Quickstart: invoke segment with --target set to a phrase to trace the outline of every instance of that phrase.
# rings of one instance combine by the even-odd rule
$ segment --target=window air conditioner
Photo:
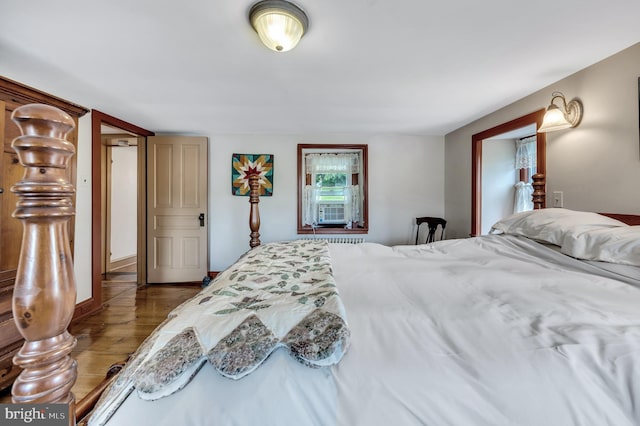
[[[345,211],[344,204],[318,204],[318,224],[346,224],[345,215]]]

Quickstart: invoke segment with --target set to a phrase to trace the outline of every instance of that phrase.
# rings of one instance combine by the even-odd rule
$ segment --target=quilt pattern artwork
[[[234,153],[232,156],[232,194],[240,196],[248,196],[250,191],[248,177],[252,174],[258,174],[260,186],[259,191],[259,196],[272,196],[273,190],[273,155],[269,154],[240,154]]]

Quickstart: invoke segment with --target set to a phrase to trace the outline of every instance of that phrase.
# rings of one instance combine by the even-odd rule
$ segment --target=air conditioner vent
[[[318,224],[346,224],[345,215],[345,211],[344,204],[318,204]]]

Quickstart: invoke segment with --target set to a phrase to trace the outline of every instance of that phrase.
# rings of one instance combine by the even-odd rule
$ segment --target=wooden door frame
[[[541,109],[534,112],[491,128],[476,134],[472,135],[472,187],[471,236],[477,236],[481,234],[482,191],[482,141],[532,124],[536,124],[536,129],[540,127],[544,118],[545,109]],[[546,175],[546,133],[537,133],[536,143],[537,155],[537,173]]]
[[[103,158],[101,125],[112,126],[145,138],[144,142],[138,145],[138,187],[145,187],[145,181],[139,177],[146,175],[146,163],[144,159],[146,155],[146,137],[156,135],[150,131],[96,110],[92,110],[92,165],[92,183],[91,187],[92,199],[91,225],[92,229],[91,259],[92,281],[92,297],[95,310],[100,308],[102,304],[101,288],[102,284],[102,222],[101,218],[102,210],[102,164]],[[146,281],[146,195],[139,193],[138,202],[138,278]],[[141,221],[144,226],[140,226]]]

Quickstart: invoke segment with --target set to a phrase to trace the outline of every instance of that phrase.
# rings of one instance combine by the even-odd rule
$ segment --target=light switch
[[[564,207],[563,206],[563,192],[561,191],[553,191],[552,195],[553,197],[553,207],[560,208]]]

